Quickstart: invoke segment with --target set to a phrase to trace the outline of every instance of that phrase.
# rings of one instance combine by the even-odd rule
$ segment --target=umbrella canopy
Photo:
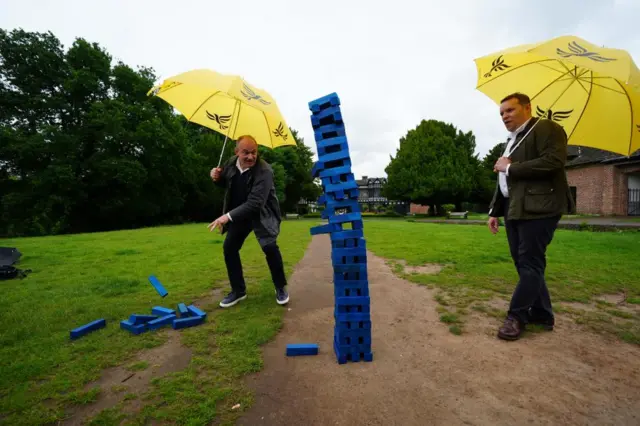
[[[539,117],[550,119],[563,126],[569,138],[569,144],[597,148],[629,156],[640,148],[640,71],[630,55],[624,50],[599,47],[580,38],[572,36],[563,36],[539,43],[517,46],[475,59],[478,74],[477,89],[497,103],[506,96],[515,92],[523,93],[531,97],[533,113]]]
[[[190,121],[206,127],[225,135],[225,146],[227,137],[234,140],[243,135],[252,135],[258,144],[272,148],[287,145],[297,145],[274,99],[265,91],[249,84],[239,76],[221,74],[211,70],[199,69],[186,72],[164,80],[161,84],[152,88],[148,94],[159,97],[171,105]]]

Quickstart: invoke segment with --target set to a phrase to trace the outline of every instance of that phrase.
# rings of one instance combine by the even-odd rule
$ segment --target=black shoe
[[[283,289],[285,288],[278,288],[280,289],[276,289],[276,300],[278,304],[283,305],[287,304],[289,301],[289,297],[288,293]]]
[[[242,293],[238,294],[232,291],[220,302],[219,306],[223,308],[231,307],[232,306],[236,304],[240,301],[246,299],[247,297],[246,293]]]

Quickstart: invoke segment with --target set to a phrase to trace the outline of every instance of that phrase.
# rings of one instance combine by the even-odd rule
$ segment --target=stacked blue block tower
[[[368,283],[366,247],[363,231],[363,224],[358,200],[358,186],[351,169],[351,162],[345,129],[340,109],[340,101],[337,94],[333,93],[309,103],[312,124],[319,157],[312,170],[313,177],[321,179],[324,193],[318,200],[318,204],[325,206],[321,217],[328,220],[328,224],[311,228],[311,235],[329,233],[331,238],[332,248],[331,258],[333,267],[335,305],[334,350],[338,361],[341,365],[347,362],[372,361],[370,302]]]

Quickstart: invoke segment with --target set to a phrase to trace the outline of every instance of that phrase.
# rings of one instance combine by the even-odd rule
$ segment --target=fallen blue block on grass
[[[147,328],[151,330],[158,329],[164,326],[171,324],[173,320],[177,318],[175,314],[170,314],[172,315],[167,315],[157,319],[151,321],[146,324]]]
[[[152,314],[154,315],[161,316],[159,317],[168,315],[175,314],[175,310],[167,308],[160,306],[156,306],[152,308]]]
[[[99,319],[79,327],[70,331],[70,337],[72,340],[76,339],[96,330],[106,327],[106,319]]]
[[[203,316],[192,316],[194,317],[189,317],[178,319],[174,319],[172,325],[172,329],[179,329],[186,328],[202,324],[206,318]]]
[[[159,281],[154,275],[150,275],[149,278],[150,283],[151,283],[161,297],[165,297],[168,293],[167,291]]]
[[[158,318],[158,315],[152,315],[136,314],[132,314],[129,318],[129,322],[135,325],[145,324],[146,323],[153,320]]]
[[[187,307],[187,310],[194,316],[206,317],[207,316],[206,312],[203,311],[195,306],[195,305],[192,304]]]
[[[288,344],[286,348],[286,355],[289,356],[312,355],[318,355],[318,344],[310,344],[304,343],[306,344]]]
[[[183,303],[179,303],[178,306],[178,310],[181,318],[187,317],[189,316],[189,312],[185,304]]]
[[[128,331],[135,335],[138,335],[148,330],[144,323],[140,324],[135,323],[130,320],[122,320],[120,323],[120,328]]]

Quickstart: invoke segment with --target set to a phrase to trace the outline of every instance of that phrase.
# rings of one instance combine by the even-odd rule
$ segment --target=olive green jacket
[[[567,154],[567,136],[563,128],[552,120],[532,118],[523,131],[519,133],[512,146],[516,145],[535,123],[540,120],[513,153],[510,157],[512,161],[507,178],[507,183],[509,198],[505,200],[497,180],[494,195],[490,205],[489,215],[493,217],[500,217],[505,215],[505,203],[508,202],[508,219],[525,220],[549,217],[575,212],[575,204],[567,180],[565,169]]]

